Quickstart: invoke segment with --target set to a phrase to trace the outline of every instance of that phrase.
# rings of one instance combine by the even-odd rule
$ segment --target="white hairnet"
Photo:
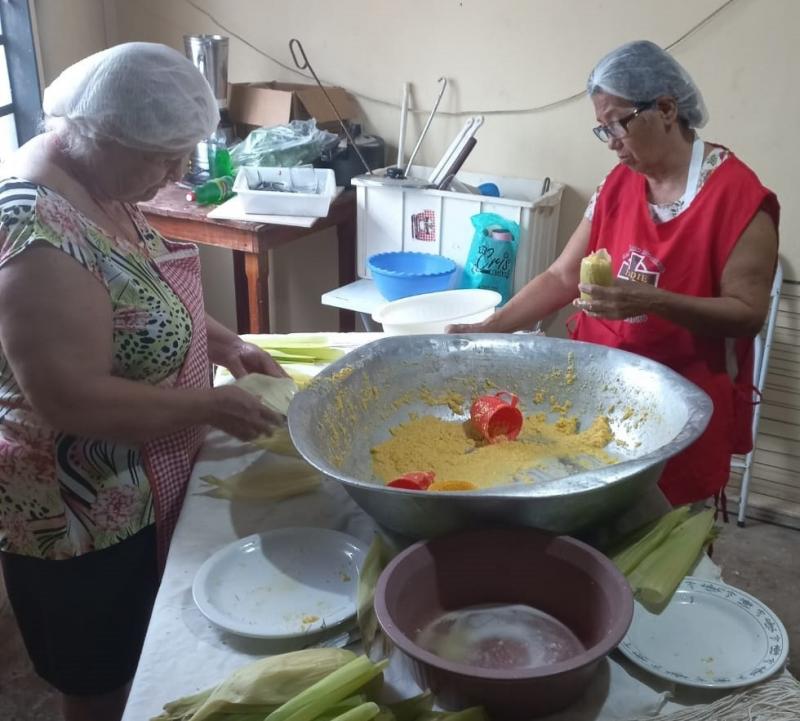
[[[669,96],[676,99],[679,117],[685,120],[691,128],[702,128],[707,122],[709,116],[700,91],[684,68],[668,53],[650,41],[635,41],[620,46],[601,59],[590,74],[587,84],[588,94],[602,92],[617,96],[636,104],[647,103],[661,96]]]
[[[64,70],[44,91],[43,109],[46,116],[68,120],[86,138],[111,140],[132,149],[156,152],[180,152],[190,150],[196,143],[212,134],[219,122],[219,111],[214,95],[206,80],[188,59],[172,48],[156,43],[134,42],[115,46],[87,57]]]

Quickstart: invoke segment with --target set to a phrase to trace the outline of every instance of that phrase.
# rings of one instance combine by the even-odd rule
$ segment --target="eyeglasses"
[[[600,125],[593,128],[593,132],[598,139],[602,142],[607,143],[611,138],[618,139],[625,137],[628,132],[628,127],[632,121],[636,119],[641,113],[654,107],[654,102],[651,102],[636,108],[633,112],[626,116],[613,121],[605,125]]]

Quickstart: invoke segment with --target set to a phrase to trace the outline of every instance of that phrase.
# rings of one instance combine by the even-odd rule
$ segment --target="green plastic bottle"
[[[205,205],[221,203],[233,196],[234,194],[232,190],[234,180],[231,175],[212,179],[201,185],[186,195],[186,200],[196,202],[200,205]]]
[[[234,175],[232,160],[229,152],[224,146],[209,142],[207,147],[209,170],[211,178],[219,178]]]

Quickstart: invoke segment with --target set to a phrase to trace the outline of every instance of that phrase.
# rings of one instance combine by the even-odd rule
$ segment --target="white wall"
[[[138,39],[160,41],[181,49],[184,32],[219,32],[231,36],[230,81],[277,79],[298,80],[298,75],[274,61],[292,66],[287,40],[300,38],[313,65],[324,81],[345,86],[357,95],[369,130],[393,143],[397,132],[402,82],[411,82],[419,110],[410,123],[408,142],[413,142],[436,95],[438,76],[446,76],[451,83],[421,153],[420,162],[435,162],[468,113],[479,111],[488,114],[478,144],[464,169],[534,178],[548,175],[569,185],[563,201],[560,240],[563,244],[580,217],[589,194],[614,163],[614,156],[590,133],[594,120],[591,103],[584,97],[538,111],[513,112],[545,105],[582,91],[590,68],[603,53],[625,41],[644,37],[666,46],[723,4],[721,0],[604,0],[495,0],[492,4],[475,0],[340,0],[336,3],[278,0],[192,0],[217,19],[219,25],[185,0],[36,0],[45,54],[45,76],[101,45],[104,32],[110,42]],[[778,194],[783,206],[781,237],[787,279],[800,280],[800,210],[794,201],[800,182],[800,164],[795,163],[800,96],[796,91],[796,70],[800,65],[800,3],[795,0],[736,0],[674,49],[675,57],[687,67],[703,91],[712,118],[702,137],[731,146]],[[321,285],[336,283],[330,269],[311,263]],[[276,60],[272,61],[232,35],[236,34]],[[204,262],[220,264],[224,258],[204,254]],[[211,274],[220,279],[229,267],[220,266]],[[217,299],[229,298],[227,288],[217,288]]]
[[[33,0],[32,7],[35,19],[42,76],[45,85],[54,79],[63,69],[84,57],[107,47],[109,43],[106,31],[106,17],[103,0]]]
[[[646,37],[666,46],[722,4],[722,0],[604,0],[496,0],[490,3],[473,0],[340,0],[336,3],[277,0],[198,0],[198,5],[263,52],[291,67],[288,39],[299,38],[319,76],[357,92],[370,130],[393,141],[397,131],[399,111],[367,97],[399,104],[402,82],[411,81],[419,106],[427,112],[437,91],[437,78],[444,74],[451,83],[441,108],[449,113],[538,107],[583,90],[588,71],[602,54],[624,41]],[[800,180],[800,165],[789,160],[795,153],[800,96],[796,91],[796,70],[800,65],[800,3],[795,0],[736,0],[674,50],[675,57],[689,69],[705,95],[712,119],[702,136],[732,147],[777,192],[783,203],[782,241],[789,279],[800,278],[800,210],[793,201]],[[614,157],[589,131],[595,120],[590,102],[585,97],[541,112],[490,115],[479,134],[479,142],[465,169],[528,177],[551,176],[571,186],[564,200],[561,234],[562,243],[578,220],[590,192],[613,164]],[[154,39],[179,47],[183,32],[228,32],[184,0],[117,1],[119,39]],[[295,75],[232,37],[230,60],[230,80],[297,79]],[[464,119],[443,116],[435,121],[420,160],[435,161]],[[418,114],[410,128],[413,138],[426,117]]]

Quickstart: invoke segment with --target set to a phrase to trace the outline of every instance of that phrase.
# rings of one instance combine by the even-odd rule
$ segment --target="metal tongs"
[[[348,140],[365,169],[367,174],[371,175],[372,171],[359,150],[345,123],[332,100],[325,89],[307,58],[301,43],[298,39],[294,38],[290,40],[289,46],[292,57],[296,66],[300,70],[308,70],[324,95],[329,104],[336,116],[340,125]],[[300,54],[302,61],[298,59],[295,50]]]
[[[437,81],[442,84],[440,91],[433,107],[407,163],[403,166],[403,153],[408,102],[408,85],[404,84],[404,90],[403,103],[401,108],[400,133],[398,144],[398,150],[397,165],[387,169],[386,173],[387,177],[400,180],[408,178],[408,174],[415,158],[427,133],[440,104],[448,83],[447,78],[441,77]]]

